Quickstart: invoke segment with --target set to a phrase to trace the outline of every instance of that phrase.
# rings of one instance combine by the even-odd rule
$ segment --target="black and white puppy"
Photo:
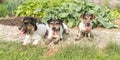
[[[80,18],[84,19],[82,20],[81,21],[79,25],[79,28],[77,36],[75,40],[78,40],[82,38],[83,37],[93,37],[92,28],[92,20],[96,18],[95,17],[93,14],[89,14],[85,13],[81,15]]]
[[[48,36],[46,42],[46,44],[48,44],[53,40],[51,39],[55,39],[54,44],[56,44],[61,40],[63,39],[63,35],[64,31],[66,33],[68,33],[68,29],[67,25],[65,25],[61,19],[51,19],[47,21],[48,27]]]
[[[37,23],[37,19],[32,17],[24,17],[21,21],[21,23],[18,29],[19,29],[20,32],[18,33],[21,35],[25,34],[25,39],[23,40],[23,44],[21,45],[25,45],[31,43],[34,45],[37,45],[42,38],[46,35],[47,29],[46,25],[42,23],[40,24]]]

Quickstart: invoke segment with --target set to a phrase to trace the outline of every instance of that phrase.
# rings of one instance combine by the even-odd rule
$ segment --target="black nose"
[[[56,30],[55,26],[54,28],[53,26],[52,30]]]
[[[18,29],[21,30],[20,26]]]
[[[87,26],[90,26],[90,23],[87,23]]]

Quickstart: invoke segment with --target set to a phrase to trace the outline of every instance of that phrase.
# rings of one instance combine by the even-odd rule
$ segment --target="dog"
[[[37,21],[37,19],[33,17],[24,17],[21,21],[19,28],[18,26],[19,32],[20,36],[21,35],[25,34],[25,39],[23,40],[23,44],[21,45],[25,45],[31,43],[33,44],[31,45],[37,45],[42,38],[44,38],[45,34],[46,36],[47,29],[46,25],[42,23],[38,24]]]
[[[92,27],[92,20],[96,18],[95,17],[93,14],[89,14],[85,13],[81,15],[80,18],[84,19],[82,20],[81,21],[79,25],[79,28],[77,36],[75,40],[78,40],[82,38],[83,37],[93,38]]]
[[[47,21],[48,27],[48,36],[45,44],[47,45],[48,44],[53,40],[51,39],[55,39],[54,44],[56,44],[61,40],[63,39],[63,33],[69,34],[67,33],[69,33],[67,25],[63,23],[64,22],[60,19],[51,19]]]

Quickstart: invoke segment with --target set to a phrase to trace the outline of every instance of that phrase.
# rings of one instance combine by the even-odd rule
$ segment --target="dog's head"
[[[95,16],[92,14],[87,14],[85,13],[80,16],[83,20],[83,22],[86,26],[90,26],[93,19],[95,19]]]
[[[50,28],[54,31],[58,31],[60,29],[60,25],[61,26],[63,21],[60,19],[51,19],[47,21],[48,24]]]
[[[86,28],[90,28],[92,25],[91,24],[93,19],[95,19],[95,15],[91,14],[87,14],[85,13],[80,16],[83,20],[83,24],[84,23]]]
[[[36,18],[30,17],[25,17],[21,20],[21,24],[20,24],[18,29],[19,29],[21,34],[30,34],[34,32],[37,28],[36,24],[37,20]]]

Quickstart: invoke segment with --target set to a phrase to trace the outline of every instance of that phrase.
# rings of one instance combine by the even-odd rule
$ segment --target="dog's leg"
[[[69,32],[68,28],[66,24],[62,23],[64,30],[65,33],[68,34],[69,34]]]
[[[94,38],[92,31],[90,31],[90,37],[93,38]]]
[[[92,33],[92,32],[91,30],[88,34],[88,40],[91,41],[92,41],[92,40],[94,37]]]
[[[79,40],[80,36],[81,35],[80,30],[78,30],[77,35],[75,39],[76,41]]]
[[[54,44],[58,44],[58,43],[60,40],[61,39],[59,35],[55,40],[54,43]]]
[[[53,37],[52,38],[52,34],[50,30],[48,33],[47,40],[45,40],[45,44],[47,45],[51,42]]]
[[[82,31],[78,31],[77,38],[74,40],[77,41],[84,37],[84,33]]]
[[[30,43],[31,41],[31,36],[27,34],[25,36],[25,40],[24,40],[22,45],[25,45]]]
[[[35,38],[32,44],[33,45],[38,45],[39,41],[42,39],[41,36],[38,35],[33,38]]]
[[[54,44],[58,44],[59,41],[63,39],[63,31],[59,32],[59,33],[55,41],[54,40]]]

